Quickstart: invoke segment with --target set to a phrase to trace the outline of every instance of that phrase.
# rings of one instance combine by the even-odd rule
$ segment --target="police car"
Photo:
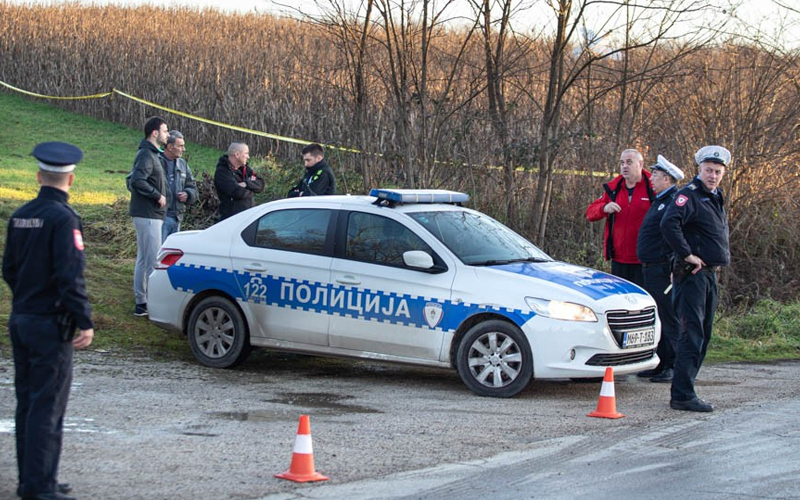
[[[511,397],[522,390],[534,379],[601,377],[609,365],[620,375],[655,367],[659,360],[654,352],[661,333],[654,300],[638,286],[600,271],[556,261],[510,229],[482,213],[463,207],[469,195],[444,190],[372,190],[369,196],[300,197],[267,203],[242,212],[205,230],[175,233],[165,241],[148,285],[149,317],[157,326],[186,333],[194,356],[205,366],[227,368],[243,361],[254,347],[311,354],[357,358],[456,369],[469,389],[482,396]]]

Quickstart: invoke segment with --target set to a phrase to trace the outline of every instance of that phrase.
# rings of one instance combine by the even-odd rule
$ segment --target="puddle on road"
[[[354,399],[352,396],[343,396],[325,393],[282,393],[278,399],[266,400],[266,402],[283,404],[314,409],[316,413],[328,415],[340,415],[356,413],[360,414],[379,413],[383,413],[381,411],[363,406],[338,402],[342,400]]]
[[[350,396],[341,396],[333,394],[319,393],[281,393],[278,398],[266,400],[263,402],[297,407],[310,414],[315,415],[337,416],[353,414],[383,413],[378,410],[358,405],[344,403],[340,401],[354,398]],[[268,422],[291,420],[296,419],[296,411],[287,412],[285,408],[265,409],[237,412],[213,412],[212,415],[226,420]]]
[[[102,433],[109,434],[114,431],[102,430],[94,419],[66,418],[64,424],[64,432],[67,433],[71,432],[80,433]],[[0,434],[13,434],[15,431],[15,419],[0,419]]]

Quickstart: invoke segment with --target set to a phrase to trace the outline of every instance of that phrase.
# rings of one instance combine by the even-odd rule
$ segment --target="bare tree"
[[[633,51],[652,46],[665,39],[682,18],[698,13],[708,7],[705,0],[655,0],[644,5],[629,1],[574,0],[548,0],[555,18],[555,33],[551,41],[549,77],[544,101],[540,132],[539,152],[537,162],[538,170],[538,184],[533,202],[532,221],[532,231],[538,242],[543,241],[546,233],[548,214],[553,192],[553,168],[559,153],[562,140],[564,103],[567,96],[573,89],[581,76],[598,61],[622,61],[622,68],[620,110],[627,109],[628,82],[635,78],[643,78],[642,74],[632,75],[628,63],[628,58]],[[588,52],[589,43],[582,47],[574,40],[581,26],[585,26],[586,19],[591,19],[600,28],[593,30],[598,33],[609,31],[622,33],[624,38],[615,45],[610,45],[608,50]],[[619,125],[617,135],[622,135]]]

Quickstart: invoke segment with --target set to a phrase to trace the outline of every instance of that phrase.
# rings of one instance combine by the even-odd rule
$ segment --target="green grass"
[[[0,115],[4,120],[0,133],[0,243],[4,247],[7,221],[14,209],[36,196],[38,189],[35,179],[36,163],[29,153],[38,142],[60,140],[76,144],[84,150],[85,160],[78,166],[76,184],[71,191],[71,203],[82,216],[85,228],[88,289],[96,323],[95,349],[183,359],[192,358],[183,336],[158,329],[145,319],[133,317],[132,277],[135,254],[135,234],[127,212],[129,195],[124,182],[142,135],[141,131],[67,112],[40,101],[30,100],[0,91]],[[719,312],[708,356],[709,361],[763,361],[800,358],[800,303],[785,304],[765,300],[749,310]],[[297,174],[297,166],[285,167],[273,158],[252,158],[252,163],[265,177],[267,190],[258,201],[265,201],[283,196]],[[197,178],[203,170],[212,174],[221,151],[188,142],[187,158]],[[11,293],[4,283],[0,288],[0,319],[5,325],[10,309]],[[9,343],[7,334],[0,337],[0,355],[7,356]]]
[[[76,182],[70,193],[70,202],[81,215],[84,223],[87,261],[86,277],[96,325],[96,333],[93,349],[132,352],[144,355],[190,358],[188,347],[182,336],[159,329],[144,318],[137,318],[132,315],[134,305],[132,283],[135,254],[135,235],[128,212],[129,194],[125,185],[125,176],[130,169],[139,143],[143,135],[142,131],[67,112],[38,100],[31,100],[0,91],[0,114],[4,122],[0,133],[0,243],[4,247],[7,222],[14,209],[36,196],[39,187],[36,181],[37,164],[30,153],[37,143],[58,140],[77,144],[84,152],[85,158],[76,170]],[[188,142],[186,158],[197,176],[203,171],[213,172],[222,151]],[[0,287],[0,320],[5,325],[10,311],[11,294],[4,282]],[[0,350],[3,356],[10,355],[8,336],[3,334],[0,338]]]

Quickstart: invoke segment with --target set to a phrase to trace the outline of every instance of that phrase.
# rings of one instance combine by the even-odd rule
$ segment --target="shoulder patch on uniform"
[[[697,189],[697,185],[693,184],[695,183],[691,183],[686,186],[689,189],[693,190],[693,191]]]
[[[74,235],[74,242],[75,246],[79,251],[83,251],[84,249],[84,243],[81,231],[78,229],[74,229],[73,233]]]
[[[676,198],[675,203],[676,205],[681,207],[685,205],[688,200],[687,196],[681,194]]]

